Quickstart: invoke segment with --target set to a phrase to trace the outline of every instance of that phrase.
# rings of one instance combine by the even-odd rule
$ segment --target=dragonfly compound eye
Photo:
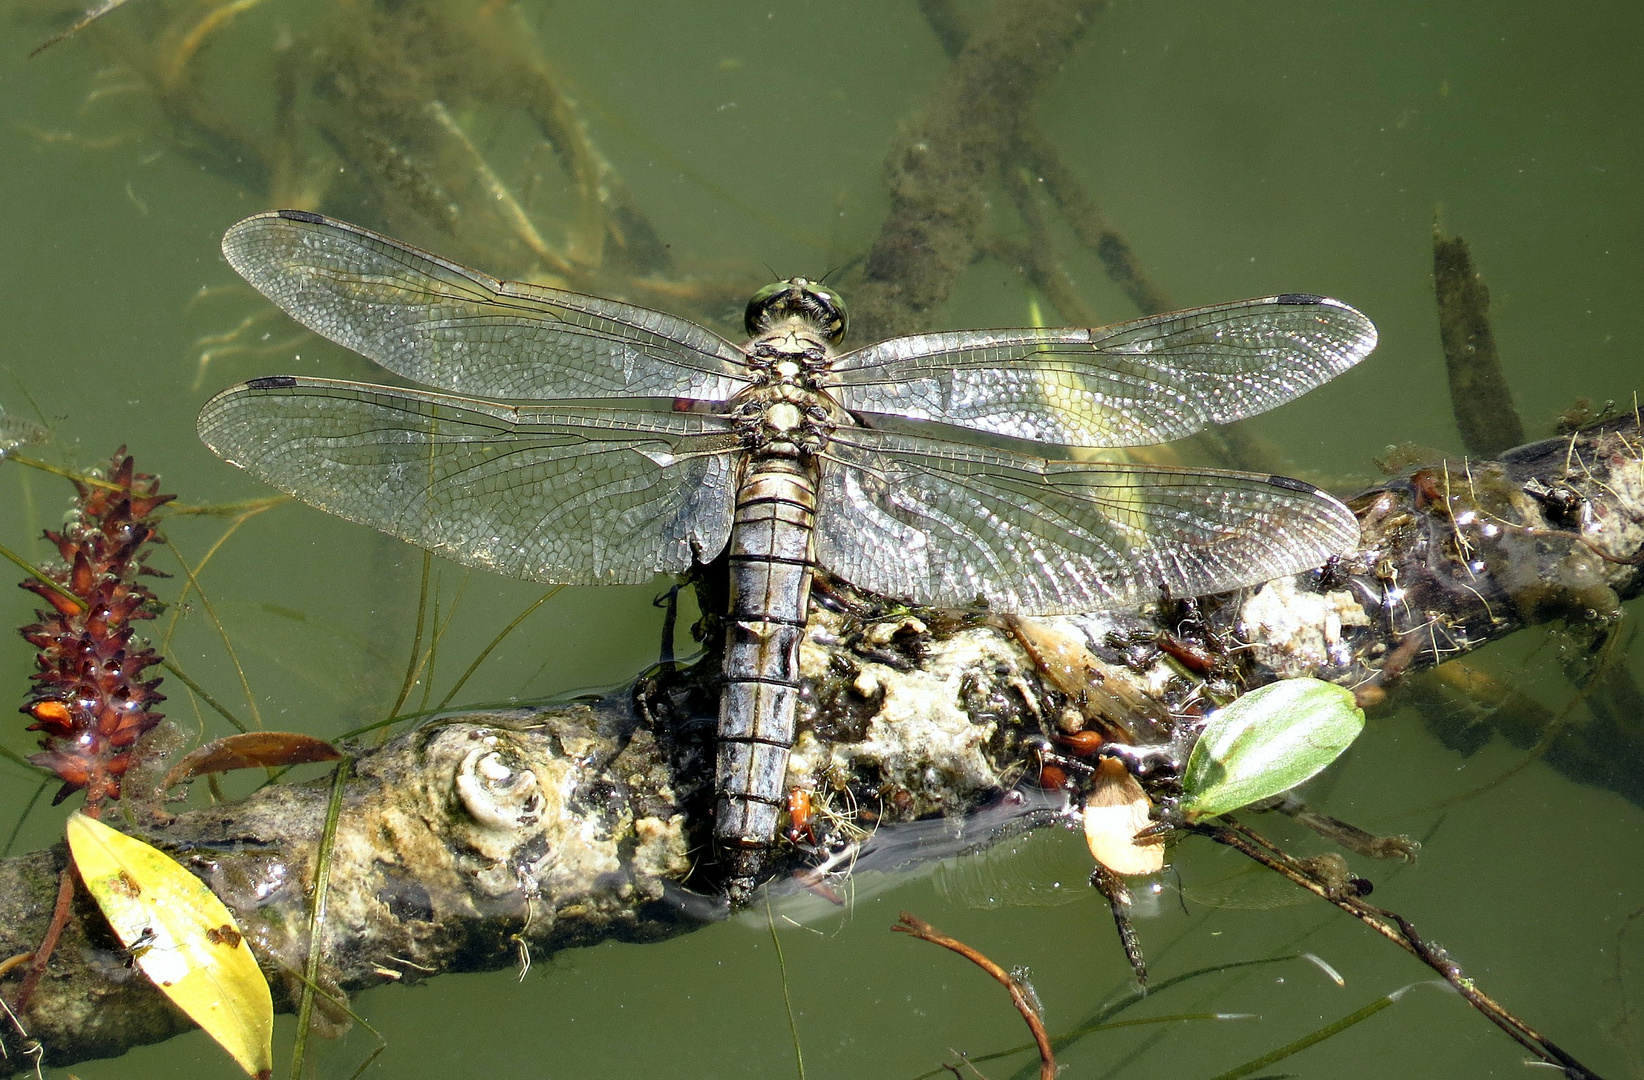
[[[832,345],[844,339],[848,324],[848,316],[844,302],[838,294],[800,277],[765,286],[750,299],[745,313],[745,327],[751,338],[788,318],[797,317],[810,324]]]

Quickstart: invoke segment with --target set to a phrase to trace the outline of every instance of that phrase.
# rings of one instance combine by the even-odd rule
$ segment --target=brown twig
[[[1039,1051],[1041,1061],[1040,1074],[1041,1080],[1056,1080],[1056,1068],[1052,1046],[1038,1011],[1023,985],[1014,977],[988,958],[962,942],[942,934],[929,924],[907,912],[901,912],[898,925],[892,927],[893,932],[901,932],[948,949],[964,957],[980,967],[1009,991],[1013,1002],[1027,1024]]]
[[[34,949],[14,1000],[14,1010],[20,1013],[25,1010],[39,981],[43,977],[47,964],[68,921],[75,889],[74,883],[75,871],[71,862],[62,869],[52,917],[40,942]]]
[[[1303,888],[1336,905],[1428,965],[1474,1007],[1544,1063],[1561,1068],[1570,1080],[1601,1080],[1597,1075],[1476,987],[1444,949],[1422,938],[1408,920],[1396,913],[1365,902],[1354,890],[1334,887],[1254,831],[1232,819],[1223,818],[1224,824],[1197,823],[1187,828],[1238,851]]]

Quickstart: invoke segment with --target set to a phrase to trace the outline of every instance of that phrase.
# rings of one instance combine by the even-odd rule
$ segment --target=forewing
[[[698,414],[560,405],[506,405],[350,382],[282,377],[254,381],[228,389],[208,402],[198,420],[199,435],[214,452],[283,491],[339,517],[365,524],[459,562],[514,577],[574,584],[642,583],[658,572],[678,572],[717,555],[728,539],[734,499],[733,438],[716,418]]]
[[[1266,411],[1303,394],[1353,366],[1376,346],[1376,330],[1366,316],[1341,302],[1309,294],[1287,294],[1172,313],[1103,328],[988,330],[925,334],[883,341],[843,357],[834,365],[837,400],[849,410],[936,421],[1010,437],[1066,446],[1117,447],[1153,444],[1191,435],[1214,423],[1225,423]]]
[[[1327,493],[1298,481],[1261,475],[1041,459],[993,449],[847,427],[830,441],[820,493],[816,538],[817,559],[824,568],[867,590],[938,607],[967,607],[983,601],[995,611],[1029,615],[1078,612],[1127,606],[1163,595],[1192,596],[1228,590],[1312,568],[1357,545],[1358,528],[1352,513]]]
[[[305,212],[282,211],[249,217],[230,228],[223,240],[223,252],[236,271],[303,325],[415,382],[466,395],[512,398],[643,396],[721,400],[744,386],[741,350],[711,331],[669,314],[567,291],[495,279],[349,224]]]

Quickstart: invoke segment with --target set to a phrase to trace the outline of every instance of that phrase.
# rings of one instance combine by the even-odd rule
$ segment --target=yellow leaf
[[[231,913],[200,880],[161,851],[77,812],[67,822],[67,839],[81,877],[123,945],[131,951],[139,968],[183,1011],[226,1049],[251,1076],[264,1080],[272,1074],[272,1006],[269,988]]]

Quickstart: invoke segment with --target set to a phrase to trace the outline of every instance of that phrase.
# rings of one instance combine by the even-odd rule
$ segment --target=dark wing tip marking
[[[310,224],[324,224],[329,220],[322,215],[313,212],[301,210],[286,209],[275,212],[279,217]]]
[[[1303,494],[1325,494],[1322,490],[1314,485],[1288,477],[1277,475],[1271,475],[1266,478],[1266,482],[1275,487]]]
[[[291,376],[272,376],[253,379],[248,381],[244,384],[246,388],[257,390],[278,389],[289,388],[297,385],[298,380]]]
[[[1315,305],[1330,302],[1329,298],[1318,294],[1306,293],[1285,293],[1274,297],[1274,303],[1289,305]]]

